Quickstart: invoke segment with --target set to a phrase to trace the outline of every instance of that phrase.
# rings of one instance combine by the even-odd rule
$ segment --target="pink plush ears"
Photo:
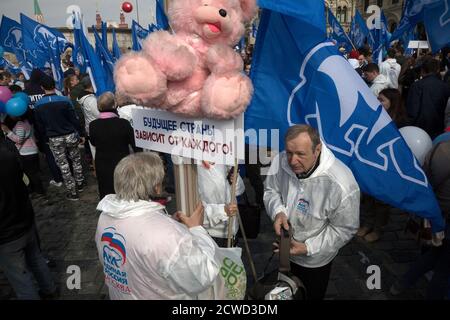
[[[256,15],[257,7],[256,0],[240,0],[240,4],[242,12],[243,17],[245,22],[251,21],[252,18]]]

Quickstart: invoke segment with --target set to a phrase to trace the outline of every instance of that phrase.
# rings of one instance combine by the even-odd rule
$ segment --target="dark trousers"
[[[250,148],[246,143],[245,148],[245,156],[246,160],[245,167],[246,175],[251,185],[255,192],[255,200],[258,205],[264,208],[264,200],[263,202],[264,188],[263,183],[261,175],[261,165],[259,161],[259,155],[256,155],[257,163],[251,163],[250,159],[254,160],[255,156],[251,157],[249,156]],[[257,152],[258,148],[253,148],[252,151]]]
[[[426,299],[431,300],[443,300],[447,294],[449,289],[450,271],[450,241],[447,236],[450,236],[450,227],[447,226],[446,238],[441,246],[437,247],[431,247],[419,257],[419,259],[412,264],[407,272],[403,276],[400,282],[402,287],[406,289],[409,288],[416,283],[418,279],[426,273],[432,270],[434,272],[432,279],[427,288]]]
[[[37,153],[32,155],[21,155],[21,160],[24,172],[27,176],[29,178],[30,184],[29,186],[31,191],[40,194],[45,194],[45,191],[42,182],[40,173],[39,156]]]
[[[29,300],[40,299],[38,291],[34,284],[34,278],[37,282],[40,290],[43,294],[51,294],[55,292],[56,288],[51,274],[45,260],[41,254],[36,236],[37,232],[33,227],[28,232],[18,239],[4,244],[0,244],[0,267],[13,288],[19,300]]]
[[[325,296],[329,280],[331,270],[332,262],[331,262],[324,266],[317,268],[306,268],[291,262],[291,272],[300,279],[303,283],[306,289],[307,293],[307,300],[323,300]]]

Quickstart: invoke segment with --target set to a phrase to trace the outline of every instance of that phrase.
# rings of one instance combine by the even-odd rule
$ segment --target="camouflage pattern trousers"
[[[78,147],[79,137],[77,133],[72,133],[72,134],[56,137],[49,138],[49,146],[53,154],[57,164],[61,171],[65,187],[66,187],[67,191],[73,195],[77,195],[77,185],[82,185],[84,181],[83,171],[80,151]],[[67,156],[70,158],[73,170],[73,175],[72,175]]]

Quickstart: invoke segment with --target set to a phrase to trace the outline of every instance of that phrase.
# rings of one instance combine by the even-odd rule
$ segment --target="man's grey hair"
[[[116,167],[114,173],[114,188],[118,199],[128,201],[150,200],[148,199],[155,195],[157,187],[161,186],[164,178],[164,168],[162,160],[156,153],[150,152],[140,152],[128,156],[122,159]]]
[[[295,125],[290,127],[287,131],[285,135],[285,144],[289,141],[294,139],[298,137],[301,133],[308,133],[309,136],[312,142],[312,151],[314,152],[317,146],[321,143],[320,136],[317,130],[309,125],[305,125],[301,124],[303,125]]]

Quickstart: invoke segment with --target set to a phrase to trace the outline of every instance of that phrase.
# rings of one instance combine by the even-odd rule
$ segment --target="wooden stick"
[[[258,279],[257,275],[256,270],[252,256],[249,248],[247,239],[242,221],[239,211],[238,209],[237,215],[239,223],[240,229],[241,234],[243,238],[246,252],[249,260],[250,266],[251,271],[254,278],[255,283],[257,283]]]
[[[238,165],[238,161],[236,156],[235,159],[233,174],[233,179],[231,191],[231,204],[236,204],[236,189],[237,183]],[[234,216],[228,218],[228,240],[227,247],[231,247],[231,243],[233,230],[234,220]]]

